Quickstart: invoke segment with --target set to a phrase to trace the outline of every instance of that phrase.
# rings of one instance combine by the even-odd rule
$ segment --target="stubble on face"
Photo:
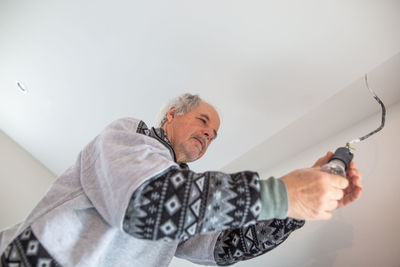
[[[176,154],[181,156],[179,160],[177,161],[188,163],[188,162],[192,162],[200,158],[205,152],[207,145],[207,139],[202,136],[198,134],[193,135],[190,140],[191,143],[185,143],[187,142],[181,143],[179,144],[176,149]]]
[[[176,155],[176,161],[179,163],[185,163],[192,162],[202,157],[206,151],[211,140],[216,137],[220,122],[218,114],[212,106],[206,103],[202,102],[198,107],[183,115],[179,115],[173,114],[173,108],[168,115],[168,120],[164,126],[166,132]]]
[[[199,152],[194,151],[191,149],[187,149],[184,143],[181,143],[177,148],[175,152],[176,152],[177,157],[177,161],[187,163],[192,162],[198,159],[200,154],[200,150]]]

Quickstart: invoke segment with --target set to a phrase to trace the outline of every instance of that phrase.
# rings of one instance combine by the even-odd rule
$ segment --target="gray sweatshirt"
[[[260,181],[257,173],[248,171],[231,174],[216,172],[195,173],[185,164],[176,164],[174,152],[163,129],[149,129],[142,121],[131,118],[123,118],[112,123],[81,151],[75,164],[59,177],[24,222],[0,232],[0,267],[13,263],[21,263],[25,266],[107,266],[168,266],[174,255],[203,265],[228,265],[260,255],[274,248],[285,240],[291,232],[301,227],[305,222],[285,217],[287,212],[287,198],[285,184],[276,178]]]

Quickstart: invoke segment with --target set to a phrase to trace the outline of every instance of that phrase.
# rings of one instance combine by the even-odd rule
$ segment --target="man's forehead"
[[[215,117],[216,117],[217,120],[219,120],[219,115],[217,111],[216,111],[214,107],[209,104],[205,102],[201,102],[201,104],[195,109],[197,112],[198,113],[207,116],[208,119]]]

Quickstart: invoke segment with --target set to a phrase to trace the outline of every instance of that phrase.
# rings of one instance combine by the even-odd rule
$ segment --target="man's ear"
[[[170,107],[167,113],[167,122],[171,122],[175,116],[176,112],[175,107]]]

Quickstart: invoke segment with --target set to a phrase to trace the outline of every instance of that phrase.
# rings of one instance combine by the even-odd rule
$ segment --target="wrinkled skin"
[[[180,163],[184,162],[185,163],[194,161],[202,157],[210,144],[216,137],[220,124],[220,119],[218,114],[212,106],[205,102],[201,102],[198,107],[195,108],[182,115],[176,114],[174,107],[172,107],[168,110],[166,123],[162,126],[167,134],[176,155],[177,162]]]
[[[293,218],[307,220],[329,220],[332,216],[332,211],[336,209],[344,206],[359,199],[362,191],[361,174],[352,161],[347,171],[347,178],[340,176],[331,174],[321,171],[321,166],[327,163],[333,154],[332,152],[328,152],[325,156],[319,159],[312,168],[296,170],[281,178],[286,184],[288,192],[289,202],[289,209],[288,216]]]

